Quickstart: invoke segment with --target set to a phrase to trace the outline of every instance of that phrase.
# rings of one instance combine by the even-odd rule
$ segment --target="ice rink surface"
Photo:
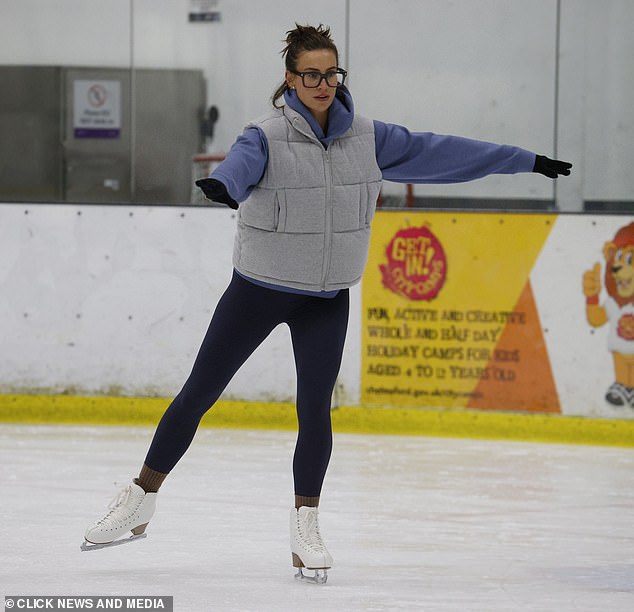
[[[154,430],[149,428],[0,425],[0,603],[6,595],[173,595],[176,612],[221,611],[367,611],[404,610],[481,612],[514,611],[634,611],[634,449],[411,437],[338,435],[320,509],[321,532],[336,562],[324,587],[294,581],[288,539],[288,517],[292,501],[291,463],[295,434],[271,431],[199,430],[192,447],[164,484],[158,498],[158,509],[144,540],[100,551],[80,552],[84,529],[101,515],[118,490],[113,484],[136,476]]]

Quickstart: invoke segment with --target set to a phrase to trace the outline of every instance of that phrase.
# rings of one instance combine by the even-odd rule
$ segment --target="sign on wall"
[[[117,80],[75,80],[73,84],[73,125],[75,138],[119,138],[121,131],[121,83]]]
[[[543,412],[560,412],[560,407],[529,279],[529,273],[551,229],[553,217],[548,215],[536,216],[438,213],[432,214],[391,213],[382,215],[380,223],[375,223],[370,255],[363,286],[362,373],[362,402],[367,404],[416,405],[489,409],[503,408]]]
[[[219,22],[221,19],[221,13],[218,9],[219,0],[190,0],[189,4],[188,21],[192,23],[206,23]]]
[[[411,211],[378,213],[375,219],[369,257],[362,288],[362,358],[361,403],[371,405],[464,408],[634,418],[634,224],[631,217],[574,215],[469,213]]]

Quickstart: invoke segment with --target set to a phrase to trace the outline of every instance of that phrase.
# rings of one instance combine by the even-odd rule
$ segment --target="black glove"
[[[212,201],[222,203],[235,210],[238,209],[238,204],[228,193],[224,184],[216,179],[210,178],[200,179],[195,181],[195,183],[203,192],[206,198]]]
[[[537,154],[532,172],[540,173],[550,178],[556,179],[560,175],[568,176],[572,167],[571,163],[551,159],[545,156],[538,155]]]

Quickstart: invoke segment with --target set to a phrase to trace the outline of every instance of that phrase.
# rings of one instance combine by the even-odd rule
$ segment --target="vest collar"
[[[318,136],[312,128],[309,122],[303,115],[292,108],[288,105],[284,105],[282,109],[283,114],[296,130],[308,138],[317,142],[321,142]]]

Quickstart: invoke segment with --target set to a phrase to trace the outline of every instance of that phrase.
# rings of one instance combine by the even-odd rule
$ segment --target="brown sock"
[[[317,507],[319,504],[320,496],[302,496],[295,494],[295,508],[297,509],[302,506],[313,507]]]
[[[156,471],[143,464],[139,476],[135,481],[135,483],[143,488],[146,493],[150,493],[157,492],[168,474]]]

